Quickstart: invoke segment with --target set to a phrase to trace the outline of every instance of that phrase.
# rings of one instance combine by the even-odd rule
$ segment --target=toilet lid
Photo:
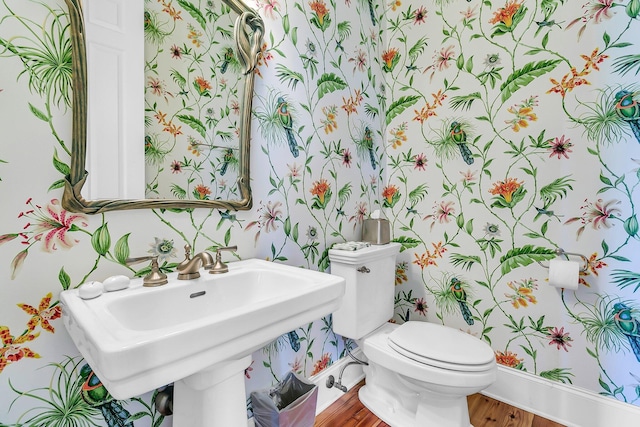
[[[389,345],[397,352],[418,362],[437,367],[460,371],[483,371],[491,368],[495,363],[495,357],[492,348],[482,341],[462,331],[441,325],[418,321],[409,321],[395,329],[388,337]]]

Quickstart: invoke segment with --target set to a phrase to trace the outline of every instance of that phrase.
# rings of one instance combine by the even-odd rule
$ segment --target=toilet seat
[[[490,346],[478,339],[462,331],[441,325],[418,321],[409,321],[398,327],[388,335],[388,341],[389,347],[401,355],[421,364],[454,371],[467,372],[474,372],[487,371],[495,365],[495,356]]]

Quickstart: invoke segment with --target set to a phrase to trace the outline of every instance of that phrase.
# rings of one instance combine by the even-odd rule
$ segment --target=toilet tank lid
[[[406,351],[432,360],[461,365],[483,365],[493,362],[495,358],[494,352],[488,344],[473,336],[462,331],[442,325],[419,321],[408,321],[390,333],[388,339],[398,346]]]
[[[393,255],[394,256],[398,254],[400,249],[401,244],[392,242],[384,245],[374,245],[353,251],[340,250],[334,249],[329,249],[329,260],[339,262],[346,264],[354,264],[366,262],[383,258]]]

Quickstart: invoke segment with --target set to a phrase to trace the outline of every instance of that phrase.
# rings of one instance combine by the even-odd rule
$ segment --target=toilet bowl
[[[355,340],[367,358],[368,364],[364,369],[366,385],[359,390],[359,398],[364,405],[386,423],[394,427],[470,427],[466,396],[483,390],[495,381],[497,368],[493,351],[485,342],[456,329],[431,323],[412,321],[399,325],[388,323],[393,313],[395,260],[400,245],[392,243],[349,252],[330,249],[331,273],[346,278],[346,291],[341,308],[333,314],[333,328],[336,333]]]

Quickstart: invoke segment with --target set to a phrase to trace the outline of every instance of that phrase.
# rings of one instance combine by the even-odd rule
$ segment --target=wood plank
[[[471,421],[474,427],[565,427],[565,426],[480,394],[476,394],[468,397],[469,412]],[[358,391],[364,384],[363,380],[317,416],[314,427],[392,427],[380,420],[361,403],[358,397]]]

